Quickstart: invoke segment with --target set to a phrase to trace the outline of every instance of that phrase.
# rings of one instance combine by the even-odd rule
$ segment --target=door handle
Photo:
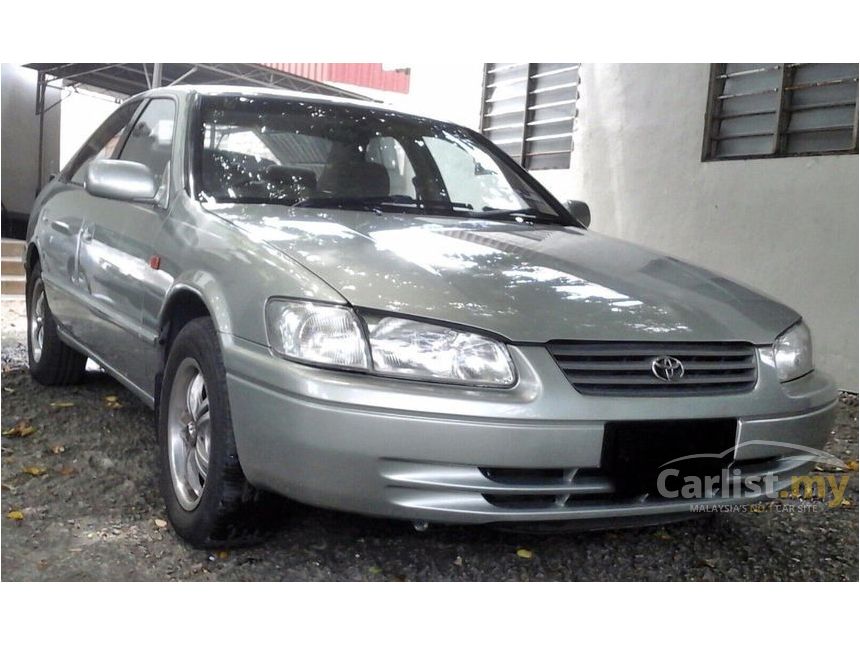
[[[59,232],[69,235],[71,232],[70,226],[66,223],[61,221],[53,220],[51,223],[51,227]]]
[[[82,232],[82,241],[87,242],[92,241],[93,237],[93,227],[87,225]]]

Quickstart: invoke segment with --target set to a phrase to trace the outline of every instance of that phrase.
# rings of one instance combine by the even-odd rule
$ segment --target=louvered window
[[[858,153],[858,65],[854,63],[726,63],[712,65],[703,156],[703,160],[820,154]]]
[[[485,67],[481,125],[481,132],[528,170],[569,168],[573,143],[573,131],[579,82],[579,63],[488,63]]]

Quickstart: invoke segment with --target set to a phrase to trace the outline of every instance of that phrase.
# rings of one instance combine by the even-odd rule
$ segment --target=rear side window
[[[175,121],[175,103],[169,99],[154,99],[149,102],[132,128],[127,139],[119,158],[123,160],[137,162],[149,167],[156,179],[156,185],[161,185],[171,154]]]
[[[115,152],[125,130],[140,105],[140,101],[133,101],[124,104],[120,107],[101,125],[76,154],[63,172],[63,176],[73,183],[83,184],[85,179],[87,166],[93,160],[103,158],[111,158]]]

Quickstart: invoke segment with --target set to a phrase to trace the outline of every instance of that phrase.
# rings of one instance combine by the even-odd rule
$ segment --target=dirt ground
[[[858,479],[852,471],[844,505],[834,509],[802,512],[794,511],[722,514],[659,528],[543,536],[507,534],[485,528],[431,526],[425,533],[415,533],[411,525],[291,505],[282,528],[261,546],[233,551],[209,552],[190,549],[165,524],[164,508],[155,484],[153,415],[111,378],[97,370],[90,371],[83,385],[66,388],[45,388],[34,383],[27,374],[22,301],[2,301],[2,580],[641,580],[858,580]],[[827,450],[847,462],[858,460],[858,397],[845,394]],[[4,434],[16,426],[34,429],[23,437]]]

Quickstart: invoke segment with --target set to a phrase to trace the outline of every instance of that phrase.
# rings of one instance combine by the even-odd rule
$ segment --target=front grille
[[[579,393],[590,395],[642,396],[672,396],[738,393],[751,390],[755,384],[757,376],[755,347],[746,343],[714,343],[572,342],[556,341],[548,344],[548,349],[568,380]],[[683,376],[670,381],[659,379],[652,371],[653,361],[661,357],[673,357],[683,363]]]

